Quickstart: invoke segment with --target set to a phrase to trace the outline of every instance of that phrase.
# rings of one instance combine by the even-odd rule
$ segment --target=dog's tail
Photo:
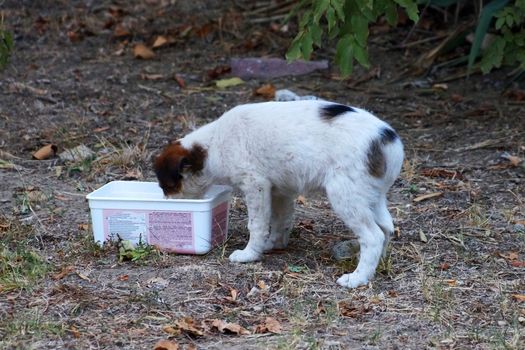
[[[403,145],[399,136],[389,125],[383,127],[379,130],[379,134],[371,143],[367,154],[368,158],[368,169],[371,176],[372,176],[383,181],[385,193],[390,188],[400,173],[404,157]]]

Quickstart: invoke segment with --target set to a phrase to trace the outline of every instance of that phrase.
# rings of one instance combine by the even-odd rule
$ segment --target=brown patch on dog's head
[[[154,170],[160,185],[166,197],[181,193],[182,191],[183,174],[191,173],[192,174],[197,174],[203,169],[205,160],[207,153],[203,147],[197,144],[193,145],[191,149],[184,148],[179,141],[177,141],[165,147],[158,157],[154,160]]]

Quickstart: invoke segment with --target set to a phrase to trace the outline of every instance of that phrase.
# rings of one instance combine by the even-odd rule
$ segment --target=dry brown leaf
[[[525,302],[525,295],[521,294],[514,294],[512,295],[513,299],[514,299],[519,302]]]
[[[155,50],[155,48],[159,48],[169,43],[168,39],[165,36],[159,35],[155,40],[152,46]]]
[[[97,133],[105,131],[110,129],[110,126],[104,126],[102,127],[96,128],[92,131],[96,133]]]
[[[525,267],[525,261],[511,261],[511,265],[514,267]]]
[[[70,332],[73,336],[73,337],[77,339],[81,337],[81,335],[79,331],[76,327],[72,325],[69,330]]]
[[[177,350],[179,349],[179,345],[176,343],[170,340],[161,340],[157,342],[154,347],[153,350]]]
[[[265,322],[265,326],[268,331],[275,334],[279,334],[282,333],[282,327],[279,321],[271,317],[266,317]]]
[[[56,145],[50,144],[44,146],[38,150],[32,155],[34,159],[40,160],[44,160],[53,157],[56,153],[58,149]]]
[[[518,260],[519,256],[520,255],[516,252],[513,252],[511,251],[506,254],[500,253],[498,253],[498,255],[506,259],[511,261],[516,260]]]
[[[79,224],[78,227],[80,231],[88,231],[89,227],[89,224]]]
[[[356,318],[371,310],[367,307],[363,306],[357,307],[352,304],[352,302],[346,301],[342,301],[337,304],[338,311],[341,316],[345,317]]]
[[[432,168],[430,169],[425,169],[421,170],[421,175],[429,177],[437,177],[453,179],[463,179],[463,178],[462,174],[455,170],[450,170],[438,168]]]
[[[433,192],[435,193],[430,193],[419,196],[413,199],[414,202],[419,202],[432,198],[438,197],[443,195],[443,192]]]
[[[255,92],[255,94],[263,97],[269,100],[273,100],[275,97],[276,87],[271,84],[265,84],[257,89]]]
[[[150,49],[143,44],[136,44],[133,49],[133,53],[135,58],[146,59],[151,59],[155,57],[155,53]]]
[[[68,267],[63,267],[60,272],[56,274],[51,277],[55,280],[59,280],[62,279],[75,270],[75,267],[73,266],[66,266]]]
[[[176,81],[180,88],[185,88],[186,86],[186,84],[184,80],[179,74],[175,74],[174,77],[175,81]]]
[[[162,328],[163,331],[171,335],[179,335],[182,333],[181,329],[173,327],[174,326],[168,325],[164,325]]]
[[[121,275],[116,278],[120,281],[127,281],[129,279],[129,275],[125,274],[123,275]]]
[[[231,72],[231,67],[226,65],[221,65],[214,68],[215,69],[208,70],[208,72],[207,73],[209,78],[213,80],[223,75]]]
[[[160,74],[140,74],[140,78],[143,80],[150,80],[154,81],[158,80],[162,80],[165,78],[164,75]]]
[[[129,30],[121,24],[120,23],[116,25],[114,30],[113,35],[116,38],[120,38],[128,36],[132,35],[131,34]]]
[[[181,329],[180,330],[195,336],[200,336],[204,335],[204,333],[201,329],[197,328],[199,327],[193,319],[189,317],[187,317],[177,321],[175,324],[177,328]]]
[[[212,322],[212,327],[214,327],[218,329],[221,333],[225,333],[225,331],[239,335],[245,335],[252,334],[248,330],[241,326],[237,324],[225,322],[221,320],[215,318]]]

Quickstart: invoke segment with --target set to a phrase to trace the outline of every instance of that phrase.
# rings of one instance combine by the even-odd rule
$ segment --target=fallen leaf
[[[241,79],[237,77],[233,77],[233,78],[218,80],[215,83],[217,88],[218,88],[222,89],[239,85],[244,83],[245,82]]]
[[[265,282],[264,280],[259,280],[257,283],[257,287],[258,285],[259,289],[263,290],[263,291],[268,289],[268,287]]]
[[[437,177],[453,179],[463,179],[463,177],[461,173],[455,170],[450,170],[438,168],[433,168],[431,169],[422,169],[421,171],[421,175],[428,177],[433,177],[433,178]]]
[[[255,327],[254,333],[260,334],[267,333],[281,334],[282,332],[282,327],[280,323],[275,319],[271,317],[266,317],[265,321]]]
[[[276,88],[271,84],[266,84],[260,87],[255,91],[255,95],[258,95],[263,97],[269,100],[273,100],[275,96]]]
[[[184,80],[179,74],[175,74],[174,77],[175,81],[176,81],[180,88],[185,88],[186,86],[186,84]]]
[[[123,275],[121,275],[116,278],[120,281],[128,281],[129,277],[129,275],[125,274]]]
[[[511,261],[516,260],[518,260],[519,256],[517,252],[513,252],[511,251],[506,254],[500,253],[498,253],[498,255],[506,259]]]
[[[428,241],[427,237],[426,236],[423,231],[424,230],[420,230],[419,232],[419,236],[420,240],[421,241],[425,243],[429,242]]]
[[[69,330],[70,332],[73,336],[73,337],[77,339],[80,338],[81,335],[79,331],[76,327],[72,325]]]
[[[459,103],[463,101],[464,99],[465,98],[461,95],[457,94],[452,94],[451,96],[451,100],[456,103]]]
[[[297,204],[301,205],[305,205],[306,203],[306,198],[303,196],[301,195],[297,197],[296,202]]]
[[[443,281],[445,282],[450,286],[452,287],[457,285],[457,281],[454,279],[447,279]]]
[[[161,340],[157,342],[154,347],[153,350],[177,350],[179,349],[179,345],[176,343],[170,340]]]
[[[508,92],[504,95],[515,101],[525,101],[525,90],[512,90]]]
[[[513,294],[512,296],[516,301],[521,302],[525,302],[525,295],[521,294]]]
[[[525,261],[513,261],[512,260],[511,265],[514,267],[525,267]]]
[[[143,44],[136,44],[133,49],[133,53],[135,58],[144,59],[151,59],[155,57],[155,53],[150,49]]]
[[[120,38],[124,37],[129,36],[131,35],[130,31],[120,23],[116,25],[114,30],[113,32],[113,36],[116,38]]]
[[[171,335],[180,335],[182,331],[178,328],[176,328],[170,325],[166,325],[162,327],[162,330],[167,333]]]
[[[433,192],[435,193],[430,193],[419,196],[413,199],[414,202],[419,202],[432,198],[439,197],[443,195],[443,192]]]
[[[152,46],[154,48],[159,48],[167,44],[168,44],[168,40],[165,36],[159,35],[155,40]]]
[[[240,335],[247,335],[252,333],[246,329],[238,324],[225,322],[221,320],[215,318],[212,322],[212,327],[214,327],[222,333],[228,332]]]
[[[445,271],[449,269],[450,267],[450,265],[449,264],[445,262],[444,264],[443,262],[440,266],[440,270]]]
[[[54,277],[51,277],[55,280],[60,280],[62,279],[75,270],[75,267],[73,266],[66,266],[68,267],[63,267],[60,272],[52,276]]]
[[[448,90],[448,85],[443,83],[437,83],[439,84],[434,84],[432,87],[432,89],[436,90],[440,90],[444,91]]]
[[[501,158],[508,160],[510,162],[512,166],[517,167],[523,160],[522,158],[512,155],[506,152],[501,155]]]
[[[96,128],[92,131],[96,133],[97,133],[105,131],[110,129],[110,126],[104,126],[102,127]]]
[[[162,80],[165,78],[164,75],[160,74],[140,74],[140,78],[143,80],[150,80],[154,81],[158,80]]]
[[[341,301],[337,304],[337,308],[340,315],[344,317],[356,318],[363,315],[365,313],[371,310],[369,309],[371,308],[364,306],[356,307],[349,301]]]
[[[68,149],[59,154],[59,156],[61,160],[66,161],[78,162],[92,158],[96,155],[95,154],[90,148],[83,144],[82,144],[70,149]]]
[[[52,157],[56,154],[57,150],[57,146],[52,144],[49,144],[42,147],[38,150],[32,155],[34,159],[40,160],[44,160]]]
[[[0,169],[16,169],[16,165],[8,161],[7,161],[0,159]]]
[[[79,224],[78,227],[80,231],[88,231],[89,227],[89,224]]]
[[[213,80],[217,79],[218,77],[228,73],[231,72],[231,67],[226,65],[221,65],[212,69],[207,72],[209,78]]]
[[[200,336],[204,335],[203,329],[199,329],[197,324],[196,323],[192,318],[188,317],[179,320],[175,323],[177,328],[184,332],[191,334],[191,335]]]

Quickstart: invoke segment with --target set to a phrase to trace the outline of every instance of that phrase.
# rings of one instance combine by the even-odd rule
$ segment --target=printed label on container
[[[187,252],[191,253],[195,251],[194,246],[193,221],[192,213],[188,212],[179,212],[157,211],[149,213],[149,244],[159,246],[166,250],[178,252]]]
[[[223,243],[226,238],[228,227],[228,202],[223,202],[215,207],[212,211],[212,246],[214,246]]]
[[[151,245],[155,245],[164,250],[185,253],[194,253],[193,214],[190,212],[155,211],[133,210],[103,209],[104,225],[104,235],[106,240],[120,238],[124,240],[129,240],[136,244],[140,241]]]

